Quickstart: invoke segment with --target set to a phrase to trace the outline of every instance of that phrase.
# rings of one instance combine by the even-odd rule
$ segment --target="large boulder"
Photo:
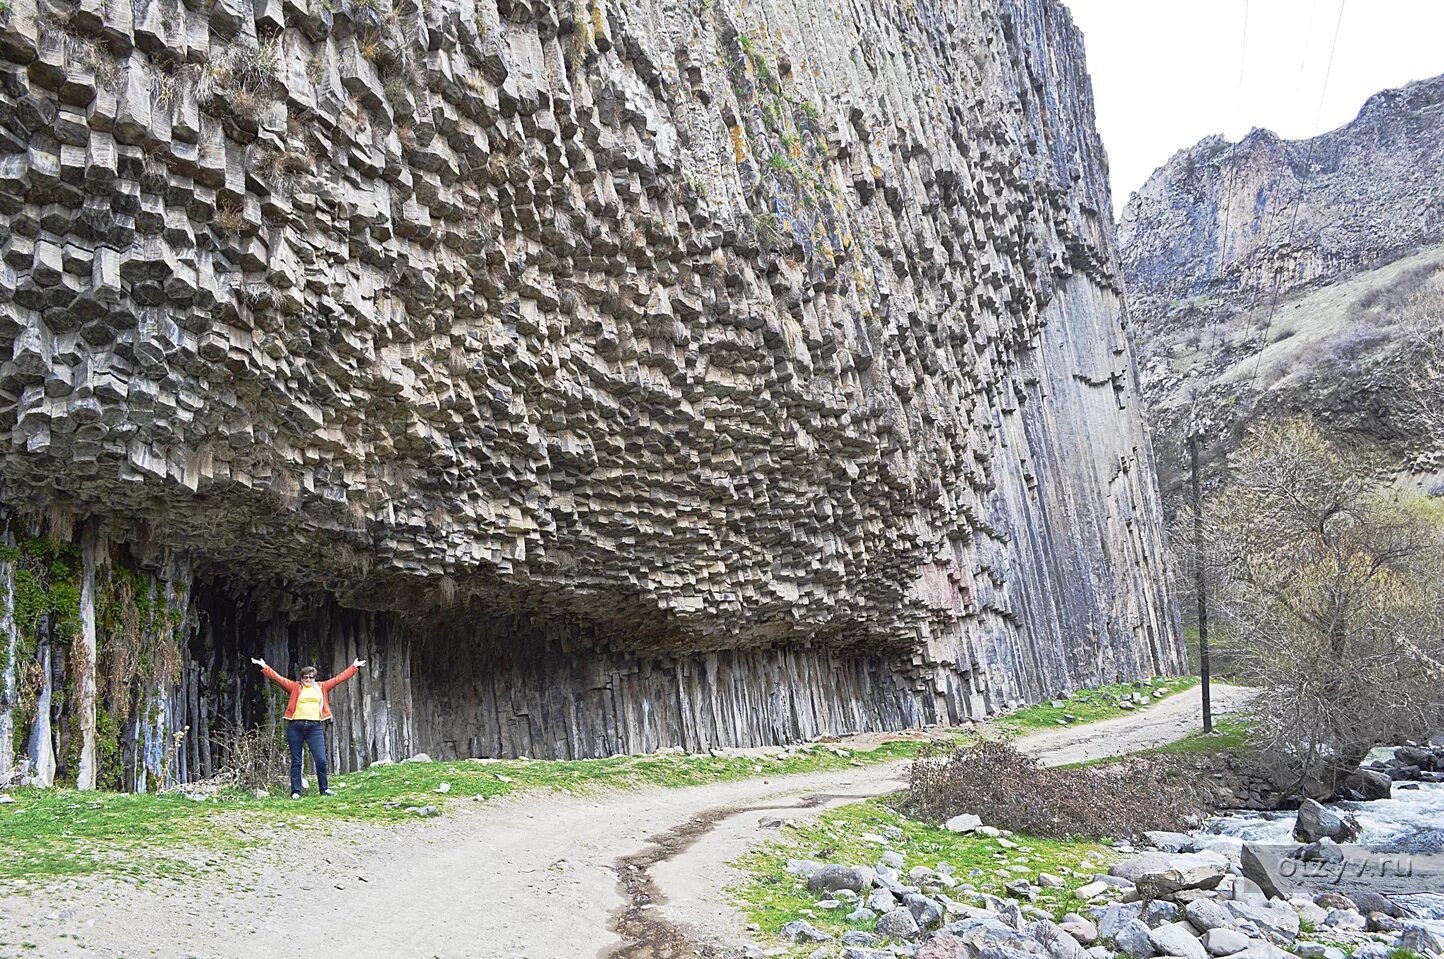
[[[805,920],[796,920],[785,924],[780,932],[783,938],[796,942],[829,942],[835,939],[832,935],[817,929]]]
[[[1234,917],[1225,907],[1216,901],[1205,899],[1200,899],[1186,904],[1185,913],[1189,922],[1201,933],[1217,928],[1228,926]]]
[[[1150,941],[1156,951],[1162,955],[1184,959],[1210,959],[1208,954],[1192,926],[1184,921],[1159,926],[1150,931]]]
[[[975,948],[957,937],[945,933],[934,937],[919,948],[916,959],[972,959],[977,952]],[[892,959],[892,952],[886,952],[881,954]]]
[[[1344,783],[1344,789],[1358,799],[1364,801],[1370,801],[1391,798],[1392,781],[1388,774],[1379,770],[1361,768],[1348,776]]]
[[[1059,927],[1069,935],[1084,947],[1093,945],[1099,937],[1097,925],[1084,917],[1071,913],[1064,916]]]
[[[1438,763],[1438,757],[1434,751],[1428,747],[1414,746],[1403,746],[1396,749],[1394,756],[1395,762],[1403,765],[1416,766],[1423,770],[1436,770]]]
[[[1286,900],[1276,899],[1264,904],[1258,904],[1250,902],[1230,901],[1224,905],[1239,919],[1246,920],[1271,940],[1275,942],[1286,944],[1294,941],[1300,931],[1300,920],[1293,907]]]
[[[941,924],[944,916],[944,911],[941,905],[928,897],[918,894],[910,894],[903,897],[903,903],[912,915],[919,929],[926,930]]]
[[[1125,879],[1133,883],[1142,897],[1146,899],[1167,898],[1180,891],[1188,889],[1207,889],[1215,887],[1229,871],[1229,861],[1221,854],[1210,849],[1195,853],[1170,854],[1159,852],[1144,853],[1133,857],[1113,867],[1110,871],[1112,875]]]
[[[1199,851],[1195,838],[1187,834],[1177,832],[1149,830],[1143,833],[1144,839],[1155,848],[1170,853],[1189,853]]]
[[[991,944],[984,947],[977,955],[977,959],[1038,959],[1037,954],[1007,946],[995,944]]]
[[[917,936],[920,930],[912,913],[907,907],[898,907],[884,915],[879,919],[874,929],[876,934],[885,938],[900,939],[907,939]]]
[[[1162,899],[1155,899],[1145,902],[1140,917],[1145,924],[1152,928],[1174,922],[1179,920],[1182,910],[1178,903]]]
[[[1405,926],[1398,939],[1398,946],[1422,956],[1437,956],[1444,955],[1444,941],[1439,934],[1421,925],[1410,924]]]
[[[1050,959],[1088,959],[1087,952],[1079,942],[1063,928],[1049,920],[1040,920],[1028,925],[1026,932],[1045,949]]]
[[[1201,940],[1207,952],[1211,955],[1217,957],[1232,955],[1248,948],[1252,942],[1247,935],[1234,929],[1224,928],[1212,928],[1205,933]]]
[[[899,905],[897,898],[889,889],[876,889],[871,893],[866,901],[868,907],[882,914],[889,912]]]
[[[1306,844],[1298,848],[1293,854],[1297,858],[1305,862],[1332,863],[1342,863],[1345,857],[1342,847],[1330,837],[1324,837]]]
[[[1250,843],[1243,843],[1240,854],[1240,861],[1243,874],[1242,880],[1259,892],[1259,898],[1268,899],[1285,897],[1285,892],[1271,866],[1278,858],[1276,847],[1258,847]],[[1245,895],[1240,895],[1239,881],[1236,881],[1234,899],[1245,900],[1250,889],[1244,889]]]
[[[1350,891],[1345,894],[1358,911],[1366,915],[1377,912],[1397,918],[1403,914],[1398,905],[1383,895],[1369,891]]]
[[[828,864],[822,866],[808,876],[807,889],[814,894],[835,892],[844,889],[860,894],[870,887],[870,870],[835,864]]]
[[[1157,954],[1151,938],[1151,929],[1140,920],[1134,919],[1126,923],[1114,936],[1115,946],[1118,952],[1133,959],[1150,959]]]
[[[1358,823],[1350,816],[1345,816],[1329,809],[1313,799],[1305,799],[1300,806],[1293,834],[1297,842],[1310,843],[1326,837],[1338,842],[1349,842],[1358,837],[1359,829]]]
[[[1259,940],[1251,940],[1250,945],[1242,951],[1231,955],[1225,959],[1294,959],[1291,954],[1271,943]]]
[[[1106,939],[1115,937],[1130,922],[1140,920],[1143,906],[1139,901],[1128,903],[1112,903],[1104,907],[1092,909],[1092,913],[1095,917],[1099,936]]]

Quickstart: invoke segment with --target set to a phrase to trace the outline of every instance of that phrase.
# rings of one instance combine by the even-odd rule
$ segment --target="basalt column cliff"
[[[0,772],[139,788],[214,772],[222,730],[277,715],[247,655],[264,655],[283,671],[369,657],[369,670],[335,696],[341,767],[411,754],[575,757],[667,747],[770,743],[820,733],[961,719],[1078,684],[1170,670],[1180,657],[1161,578],[1154,470],[1141,428],[1081,39],[1058,3],[787,0],[426,0],[10,0],[0,31],[0,409],[7,533],[0,612]]]

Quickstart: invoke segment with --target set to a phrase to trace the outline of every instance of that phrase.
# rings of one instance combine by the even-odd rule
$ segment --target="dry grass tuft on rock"
[[[1046,767],[1004,741],[984,741],[946,755],[921,757],[912,764],[909,789],[898,810],[926,822],[940,824],[959,814],[977,814],[987,825],[1047,838],[1124,838],[1149,830],[1175,830],[1211,810],[1213,790],[1194,762],[1167,756],[1136,757],[1105,765],[1067,768]]]

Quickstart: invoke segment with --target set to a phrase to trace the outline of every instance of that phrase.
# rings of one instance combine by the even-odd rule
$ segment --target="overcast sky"
[[[1304,138],[1349,122],[1372,93],[1444,73],[1444,0],[1211,0],[1064,0],[1085,36],[1100,133],[1109,155],[1115,206],[1121,211],[1129,195],[1175,152],[1215,132],[1236,140],[1255,127],[1265,127],[1291,139]],[[1320,100],[1336,27],[1339,35],[1321,107]]]

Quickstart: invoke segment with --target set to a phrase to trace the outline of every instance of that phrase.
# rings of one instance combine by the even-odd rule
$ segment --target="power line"
[[[1195,592],[1200,661],[1201,699],[1203,730],[1206,734],[1213,731],[1213,717],[1211,705],[1211,676],[1209,648],[1207,580],[1203,559],[1203,543],[1200,456],[1202,429],[1198,413],[1198,385],[1196,377],[1191,389],[1188,439],[1193,516]],[[1226,267],[1231,220],[1233,184],[1239,165],[1231,162],[1222,187],[1224,218],[1218,264],[1220,274]],[[1249,12],[1248,0],[1244,0],[1244,14],[1241,35],[1239,74],[1236,92],[1234,119],[1235,125],[1241,112],[1246,65]],[[1210,357],[1214,348],[1221,311],[1216,311],[1210,321],[1203,356]]]
[[[1299,212],[1313,172],[1313,157],[1318,141],[1324,135],[1320,132],[1310,138],[1304,165],[1303,177],[1296,195],[1288,231],[1283,248],[1291,249]],[[1255,358],[1255,366],[1249,381],[1249,392],[1253,393],[1261,366],[1262,354],[1265,350],[1277,308],[1280,270],[1276,263],[1273,272],[1270,308],[1267,316],[1259,351]],[[1321,120],[1347,0],[1341,0],[1322,85],[1314,125],[1316,131]]]

